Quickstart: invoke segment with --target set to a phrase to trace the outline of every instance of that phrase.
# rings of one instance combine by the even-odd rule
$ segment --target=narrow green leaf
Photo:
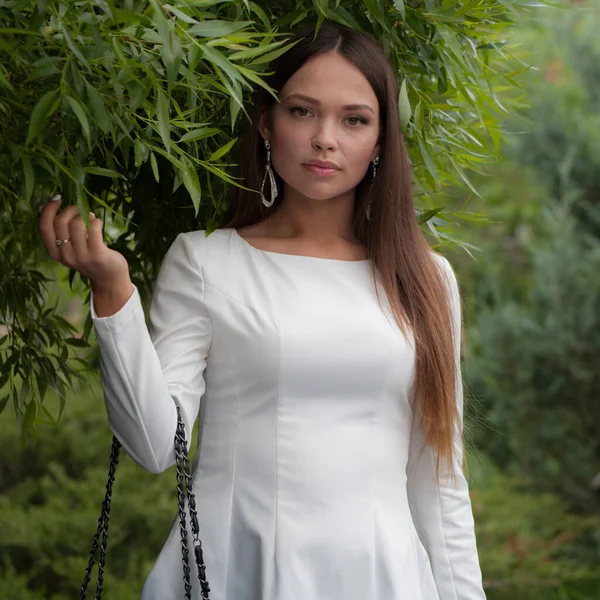
[[[22,427],[22,444],[26,443],[28,431],[32,430],[33,426],[37,413],[37,406],[34,400],[31,400],[27,405],[23,418]]]
[[[89,122],[85,113],[85,110],[79,101],[71,96],[68,95],[64,97],[70,105],[72,109],[79,121],[81,125],[85,138],[88,143],[88,147],[91,147],[91,142],[90,129]]]
[[[201,197],[201,188],[197,172],[193,165],[186,161],[186,168],[180,172],[183,182],[191,197],[195,210],[195,215],[199,214],[198,213]]]
[[[313,3],[318,13],[324,17],[322,18],[327,18],[328,13],[329,9],[329,4],[328,0],[313,0]]]
[[[402,129],[406,130],[411,118],[411,108],[407,90],[407,79],[405,78],[402,84],[400,89],[398,102],[399,102],[399,115]]]
[[[0,398],[0,413],[1,415],[8,402],[10,395],[8,394],[7,393],[4,397]]]
[[[209,235],[217,229],[218,225],[218,223],[216,219],[212,218],[208,221],[206,228],[206,233],[207,237]]]
[[[29,202],[32,196],[35,185],[35,177],[30,157],[23,153],[22,157],[22,161],[25,179],[25,200]]]
[[[77,58],[87,69],[89,71],[91,70],[87,61],[79,48],[75,43],[72,38],[69,32],[65,26],[63,22],[61,22],[61,29],[68,46],[73,53]]]
[[[134,141],[134,163],[136,167],[140,166],[147,160],[149,153],[149,149],[138,137]]]
[[[226,36],[252,25],[255,21],[239,21],[233,22],[214,19],[216,20],[207,20],[192,26],[188,29],[188,33],[194,36],[216,38]]]
[[[199,22],[197,20],[178,9],[177,9],[170,4],[164,4],[164,8],[174,15],[180,20],[189,24],[195,24]]]
[[[29,144],[44,128],[47,122],[56,109],[60,101],[57,96],[59,90],[54,90],[45,93],[36,104],[32,112],[29,124],[28,133],[26,143]]]
[[[329,18],[334,21],[354,29],[360,30],[361,27],[350,12],[342,6],[337,6],[337,7],[329,11]]]
[[[48,420],[44,423],[49,424],[56,426],[57,422],[45,406],[41,406],[41,409],[44,414],[47,418]]]
[[[1,72],[0,74],[0,86],[4,87],[10,91],[14,93],[15,91],[13,87],[10,83],[4,76]]]
[[[175,83],[182,61],[182,48],[180,39],[176,32],[169,28],[169,33],[162,46],[162,56],[167,69],[167,74],[168,90],[172,89]]]
[[[207,159],[211,162],[213,162],[217,160],[226,154],[233,146],[238,138],[234,138],[228,142],[223,146],[217,150]]]
[[[93,166],[84,167],[83,171],[86,173],[113,178],[117,178],[126,179],[126,177],[114,170],[101,167]]]
[[[38,37],[42,37],[43,34],[38,32],[25,29],[15,28],[0,28],[0,36],[11,34],[17,34],[33,36]]]
[[[414,111],[413,120],[416,131],[420,131],[422,128],[424,123],[424,119],[422,102],[420,99]]]
[[[237,80],[245,83],[245,81],[239,73],[236,68],[221,52],[205,44],[202,45],[203,54],[202,58],[211,63],[217,74],[222,75],[220,71],[221,70],[225,72],[235,85]]]
[[[64,385],[62,385],[62,382],[58,382],[63,391],[63,393],[59,393],[59,413],[58,420],[59,422],[61,418],[65,408],[66,400],[64,394]]]
[[[449,159],[454,168],[462,180],[472,192],[480,198],[484,199],[482,195],[480,194],[466,175],[463,170],[460,166],[450,154]]]
[[[419,215],[418,220],[419,224],[422,225],[428,221],[444,209],[446,207],[438,207],[436,208],[422,211]]]
[[[464,64],[464,58],[460,42],[459,41],[456,32],[448,27],[444,26],[438,26],[438,30],[445,43],[455,56],[460,64]]]
[[[299,42],[297,41],[287,45],[282,48],[273,51],[252,60],[250,64],[254,65],[268,63],[272,61],[282,55]]]
[[[221,132],[221,130],[217,128],[211,127],[205,128],[199,128],[189,132],[185,134],[180,138],[179,142],[181,143],[194,141],[207,138],[212,136]]]
[[[153,151],[152,153],[151,151],[150,156],[151,165],[155,181],[158,183],[160,180],[159,171],[156,157]]]
[[[82,347],[86,348],[89,347],[89,343],[83,339],[79,338],[67,338],[63,341],[68,344],[75,347]]]
[[[393,0],[395,8],[397,9],[400,14],[403,21],[407,20],[406,19],[405,8],[405,4],[403,0]]]
[[[432,158],[427,149],[426,144],[422,136],[418,136],[418,144],[426,167],[433,179],[437,180],[438,175],[434,160]]]
[[[265,31],[270,33],[272,29],[270,21],[264,10],[254,2],[250,1],[248,3],[251,12],[258,16],[262,24]]]
[[[257,56],[261,56],[268,52],[272,51],[278,48],[286,42],[284,40],[279,41],[263,45],[259,45],[255,47],[245,50],[238,51],[233,53],[228,56],[228,59],[232,61],[237,60],[245,60],[243,59],[253,58]]]
[[[324,20],[328,17],[329,9],[329,0],[312,0],[316,10],[318,17],[315,29],[315,38]]]
[[[104,102],[95,88],[86,82],[86,88],[88,93],[88,97],[92,108],[92,115],[95,121],[103,133],[107,133],[109,130],[109,121]]]
[[[168,99],[162,90],[158,88],[157,99],[157,115],[160,135],[166,150],[168,154],[171,154],[170,126],[169,109]]]

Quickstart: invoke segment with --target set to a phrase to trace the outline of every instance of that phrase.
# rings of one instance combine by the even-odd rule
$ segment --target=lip
[[[309,171],[314,174],[320,177],[326,177],[333,176],[339,172],[339,169],[321,167],[313,164],[304,164],[303,166]]]
[[[340,170],[338,166],[331,162],[319,161],[311,161],[307,163],[303,163],[304,168],[305,168],[312,173],[320,177],[328,177],[337,174]]]
[[[314,166],[326,169],[340,170],[339,166],[333,162],[327,161],[312,160],[305,163],[304,162],[305,166]]]

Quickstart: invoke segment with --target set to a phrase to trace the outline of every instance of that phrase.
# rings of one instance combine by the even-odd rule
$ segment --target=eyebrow
[[[314,104],[320,106],[321,102],[318,100],[308,96],[298,93],[294,93],[287,96],[284,100],[292,98],[297,98]],[[350,104],[342,107],[344,111],[345,110],[353,110],[366,109],[370,111],[374,114],[376,114],[372,107],[366,104]]]

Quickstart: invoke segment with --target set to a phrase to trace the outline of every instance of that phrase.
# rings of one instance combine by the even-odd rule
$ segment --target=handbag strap
[[[185,600],[191,600],[191,587],[189,574],[190,570],[188,560],[188,554],[185,503],[185,496],[187,496],[194,550],[194,555],[197,568],[197,573],[201,588],[202,600],[209,600],[210,589],[206,577],[202,546],[199,536],[199,527],[195,502],[195,496],[192,489],[192,482],[184,428],[179,407],[177,407],[178,415],[178,420],[175,437],[176,472],[177,478],[178,504],[179,508],[181,539],[183,572],[185,591]]]
[[[175,447],[178,505],[181,538],[184,591],[185,600],[191,600],[191,589],[189,560],[188,556],[185,499],[187,498],[194,549],[194,556],[201,588],[202,600],[209,600],[210,587],[206,578],[206,568],[204,563],[202,546],[199,536],[199,527],[194,494],[192,488],[192,482],[184,427],[179,406],[177,406],[177,426],[175,436]],[[95,600],[101,600],[103,588],[103,577],[105,562],[112,491],[121,445],[117,438],[113,436],[110,458],[109,472],[105,495],[84,578],[80,591],[80,600],[85,600],[97,549],[100,541],[100,554],[98,562],[98,574],[96,586]]]

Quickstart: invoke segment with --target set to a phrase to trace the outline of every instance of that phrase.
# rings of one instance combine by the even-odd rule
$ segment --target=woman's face
[[[289,188],[307,198],[323,200],[351,193],[365,175],[373,159],[379,155],[379,105],[373,89],[360,70],[338,53],[328,52],[310,59],[289,79],[279,94],[280,103],[273,104],[270,121],[266,113],[261,116],[259,127],[261,135],[271,143],[271,155],[273,166]],[[333,169],[324,169],[310,164],[319,161],[330,162],[335,165]]]

